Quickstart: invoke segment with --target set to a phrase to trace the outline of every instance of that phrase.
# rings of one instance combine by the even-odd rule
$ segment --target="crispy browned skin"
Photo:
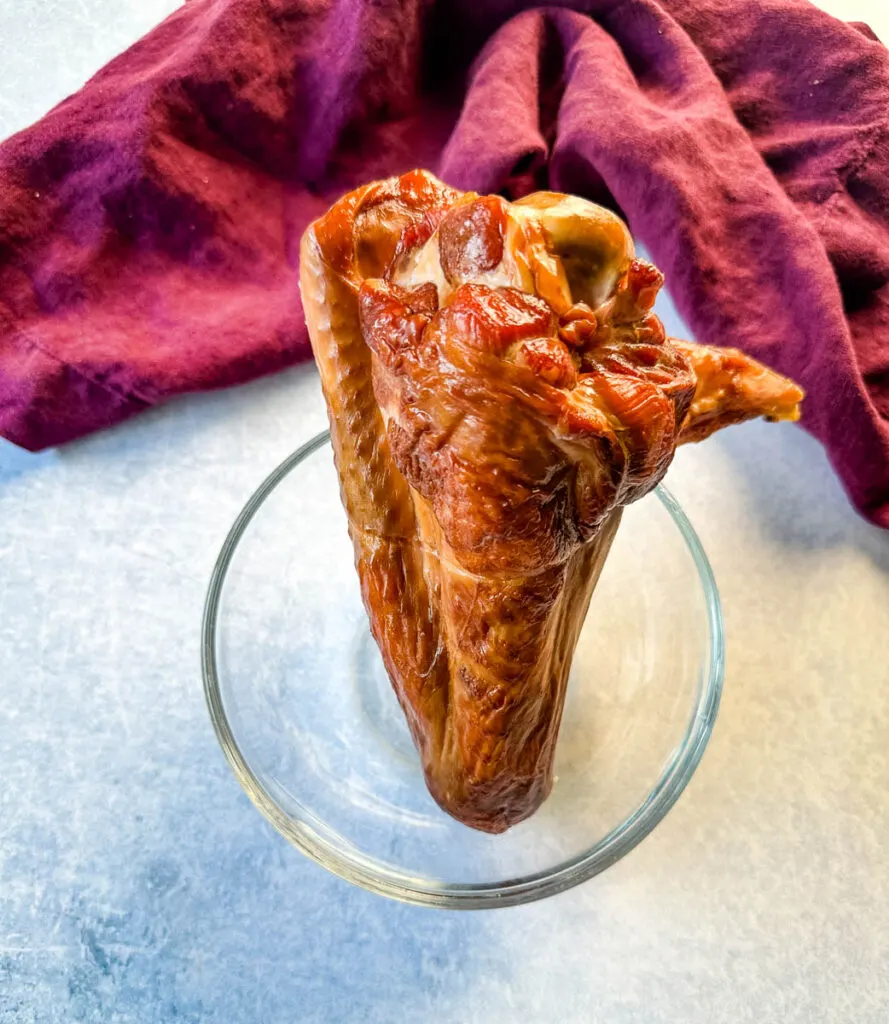
[[[544,192],[517,203],[453,191],[423,171],[356,189],[306,230],[301,249],[301,285],[307,322],[328,406],[335,457],[369,621],[420,754],[430,792],[443,809],[471,827],[498,833],[533,813],[551,790],[554,753],[570,664],[591,595],[618,526],[622,506],[642,496],[663,477],[678,443],[753,416],[795,419],[802,394],[796,386],[737,352],[669,341],[651,308],[663,278],[654,267],[634,258],[631,239],[620,219],[588,202]]]

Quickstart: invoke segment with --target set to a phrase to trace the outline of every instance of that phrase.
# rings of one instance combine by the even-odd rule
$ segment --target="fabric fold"
[[[803,425],[823,443],[854,504],[873,521],[889,528],[889,53],[866,26],[842,23],[798,0],[572,0],[555,6],[495,0],[191,0],[37,124],[0,144],[0,434],[32,450],[66,442],[184,392],[229,386],[310,357],[298,290],[296,249],[302,229],[338,195],[367,180],[425,165],[457,187],[517,196],[541,187],[574,192],[619,209],[666,273],[669,288],[699,341],[740,347],[806,387]]]

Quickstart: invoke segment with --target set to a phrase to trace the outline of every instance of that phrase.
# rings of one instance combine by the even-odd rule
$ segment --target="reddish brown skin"
[[[497,266],[503,258],[506,217],[504,201],[494,196],[486,196],[456,206],[447,213],[441,222],[440,235],[441,265],[447,280],[453,285],[459,281],[490,270]]]
[[[543,337],[528,339],[520,343],[513,358],[517,365],[528,367],[539,377],[555,387],[572,388],[577,384],[577,369],[566,344],[560,338]]]
[[[559,317],[542,298],[508,287],[491,288],[470,278],[496,268],[503,258],[508,205],[497,197],[465,197],[420,171],[350,192],[304,235],[300,285],[329,411],[334,449],[369,623],[419,751],[430,792],[448,813],[476,829],[498,833],[532,814],[551,791],[555,748],[571,659],[591,595],[620,519],[621,507],[652,489],[666,471],[678,442],[761,413],[779,417],[791,413],[801,395],[794,385],[739,354],[669,340],[651,309],[662,275],[638,259],[628,261],[610,299],[594,311],[578,302]],[[406,290],[391,281],[400,260],[431,238],[438,225],[442,269],[452,288],[441,307],[433,284]]]
[[[447,317],[452,331],[461,338],[461,343],[498,356],[504,355],[513,344],[523,339],[545,337],[552,333],[556,322],[555,314],[543,300],[511,288],[493,288],[477,284],[463,284],[453,294],[449,301]]]

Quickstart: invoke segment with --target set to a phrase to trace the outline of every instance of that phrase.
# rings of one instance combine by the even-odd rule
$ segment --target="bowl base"
[[[352,669],[353,683],[360,713],[370,730],[386,753],[420,772],[419,759],[402,710],[372,635],[366,627],[356,635],[352,653]]]

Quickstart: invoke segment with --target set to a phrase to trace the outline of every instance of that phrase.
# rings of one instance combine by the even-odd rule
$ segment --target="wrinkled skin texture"
[[[636,259],[626,227],[608,211],[572,197],[540,192],[517,203],[457,192],[421,171],[366,186],[346,196],[305,232],[301,253],[301,286],[309,330],[328,406],[333,444],[364,599],[373,632],[419,751],[430,792],[444,810],[471,827],[498,833],[532,814],[551,791],[555,748],[571,660],[591,597],[625,506],[650,491],[664,475],[678,443],[757,415],[795,419],[802,394],[794,384],[739,353],[668,340],[651,309],[663,279],[655,267]]]

